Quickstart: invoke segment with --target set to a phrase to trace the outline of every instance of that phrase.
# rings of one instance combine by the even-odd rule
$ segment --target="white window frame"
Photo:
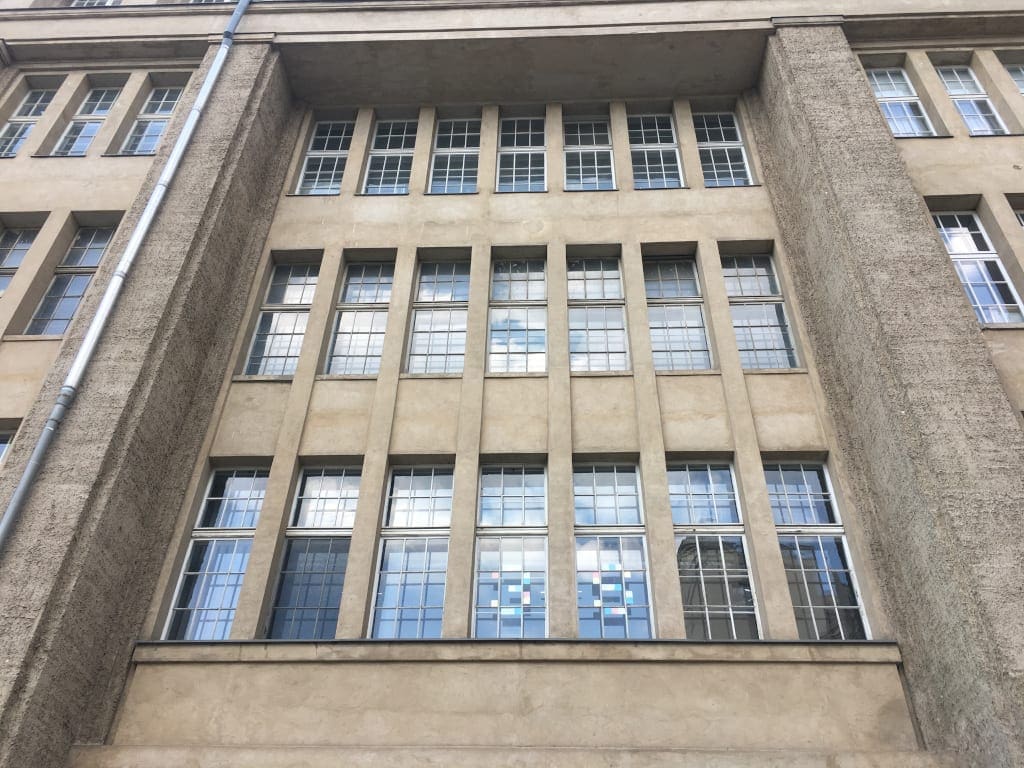
[[[243,374],[247,376],[261,376],[292,377],[297,367],[308,326],[308,319],[317,286],[319,282],[319,262],[286,262],[272,264],[263,302],[260,307],[250,341]],[[270,295],[277,272],[284,269],[290,270],[297,267],[315,268],[316,272],[313,282],[313,294],[308,303],[300,302],[270,302]],[[271,317],[269,331],[266,335],[267,339],[278,336],[300,337],[299,350],[295,355],[267,355],[270,348],[265,340],[262,350],[256,353],[264,317]],[[277,331],[278,318],[293,316],[298,323],[300,317],[304,319],[301,332],[282,333]],[[266,372],[267,360],[285,359],[283,372]],[[258,370],[251,370],[255,364]]]
[[[354,121],[342,120],[319,120],[314,122],[303,158],[299,175],[294,194],[308,196],[335,195],[340,194],[340,188],[347,166],[351,142],[354,132]],[[313,162],[321,163],[325,160],[335,160],[335,167],[331,174],[337,176],[337,180],[330,183],[326,191],[316,189],[320,183],[307,186],[307,176],[309,168]],[[333,126],[340,126],[339,150],[318,150],[313,148],[318,139],[327,141],[331,135],[319,136],[320,126],[327,126],[326,131],[331,131]],[[323,167],[316,170],[317,180]]]
[[[378,119],[373,125],[362,188],[362,195],[402,195],[409,194],[411,190],[411,177],[415,146],[418,136],[418,119]],[[375,185],[373,192],[370,185],[374,161],[382,158],[386,163],[388,158],[399,158],[396,181],[401,177],[403,161],[408,161],[408,176],[405,184]],[[403,146],[396,148],[375,148],[382,126],[400,124],[414,126],[411,135],[407,129],[401,134],[403,138]],[[405,141],[411,139],[411,146],[405,146]]]
[[[488,313],[487,372],[504,375],[523,375],[547,372],[547,261],[544,256],[525,256],[520,257],[493,258],[491,263],[490,300]],[[542,354],[542,365],[530,369],[531,357],[536,354],[529,351],[529,345],[525,352],[518,352],[508,349],[503,352],[495,352],[496,318],[503,312],[517,311],[543,315],[544,350]],[[540,263],[542,275],[543,296],[539,298],[496,298],[494,291],[496,280],[495,268],[499,264],[513,264],[518,262],[529,263]],[[525,355],[527,366],[522,370],[512,370],[508,363],[513,356]],[[495,356],[504,361],[503,365],[493,366]],[[530,331],[529,324],[526,329],[528,338]]]
[[[436,121],[432,146],[428,194],[438,195],[476,194],[480,187],[480,153],[482,120],[478,117],[472,118],[441,118]],[[472,189],[447,190],[450,182],[445,182],[440,189],[435,189],[435,174],[438,170],[437,166],[439,158],[446,158],[449,162],[456,157],[462,157],[464,165],[471,157],[476,163],[471,185],[461,182],[459,186],[471,186]],[[466,137],[466,145],[461,147],[439,147],[443,124],[466,123],[466,131],[462,133],[453,133],[453,135]],[[476,136],[476,146],[470,144],[471,137]],[[462,171],[465,172],[465,164]]]
[[[678,133],[672,113],[632,113],[627,115],[627,129],[630,146],[630,159],[635,189],[671,189],[684,188],[686,184],[679,150]],[[650,185],[643,186],[639,183],[636,171],[637,165],[635,156],[637,152],[641,153],[654,152],[672,152],[675,160],[676,175],[676,184]],[[644,119],[667,119],[671,138],[670,142],[646,142],[634,143],[632,121],[638,120],[642,123]],[[645,129],[641,126],[641,139]],[[661,131],[656,126],[655,131]],[[644,165],[648,166],[645,158]]]
[[[416,293],[410,314],[407,347],[405,358],[405,372],[409,374],[429,376],[456,376],[462,374],[465,366],[466,344],[468,337],[469,277],[470,263],[468,259],[447,260],[443,259],[418,259],[416,278]],[[447,312],[450,319],[458,317],[460,312],[463,319],[463,350],[461,354],[445,351],[444,356],[445,365],[443,370],[430,370],[428,366],[421,368],[419,361],[414,365],[414,358],[423,358],[423,364],[428,363],[435,355],[431,353],[414,354],[414,341],[423,331],[417,329],[418,318],[432,312]],[[467,272],[467,295],[465,299],[442,300],[422,298],[420,294],[424,267],[428,265],[452,263],[465,264]],[[460,333],[449,328],[443,331],[450,342],[453,334]],[[430,335],[439,332],[431,328],[425,332]],[[459,358],[459,365],[452,365],[455,358]]]
[[[569,255],[567,259],[567,282],[573,272],[572,267],[573,262],[582,262],[584,275],[581,295],[572,296],[571,283],[568,301],[568,332],[570,336],[570,374],[601,373],[624,371],[629,372],[632,368],[628,323],[625,311],[625,296],[622,275],[622,260],[620,255],[608,256]],[[622,367],[593,368],[591,364],[591,351],[589,342],[585,356],[586,368],[574,365],[571,340],[573,332],[572,321],[574,313],[578,316],[580,312],[602,311],[606,313],[610,310],[618,312],[622,320],[622,325],[624,362]],[[617,281],[613,282],[604,276],[597,278],[586,278],[587,262],[608,262],[613,260],[616,265]],[[615,285],[616,289],[610,295],[607,289],[609,285]],[[588,338],[591,331],[588,317],[586,331]],[[607,340],[609,327],[604,325],[603,330]],[[620,352],[608,350],[603,354],[612,355]],[[598,286],[599,290],[592,294],[590,288]],[[600,282],[587,282],[594,279]],[[603,264],[600,271],[604,272]]]
[[[0,431],[0,464],[2,464],[4,459],[9,451],[10,447],[13,442],[15,434],[13,431],[5,430]]]
[[[614,158],[612,128],[610,118],[606,116],[563,117],[563,178],[565,191],[613,191],[617,189]],[[604,124],[609,142],[600,144],[596,142],[597,130],[593,131],[595,138],[595,144],[570,144],[568,129],[570,125],[584,125],[587,124]],[[591,186],[582,180],[578,183],[570,184],[569,173],[569,159],[572,154],[580,156],[581,179],[586,179],[586,174],[582,172],[583,166],[583,156],[587,154],[593,154],[595,160],[596,186]],[[604,176],[600,175],[601,164],[598,157],[607,153],[609,173],[606,183]]]
[[[798,369],[801,365],[801,358],[798,353],[797,342],[787,308],[779,273],[775,265],[775,257],[771,254],[762,253],[758,254],[722,254],[723,272],[726,259],[761,258],[767,259],[771,272],[771,279],[775,284],[776,292],[752,294],[740,293],[731,293],[727,290],[733,329],[734,342],[739,353],[742,367],[744,371],[776,370],[787,370]],[[738,331],[739,327],[750,327],[736,325],[736,315],[733,308],[743,306],[763,308],[766,312],[773,307],[777,317],[780,311],[783,325],[761,326],[779,328],[782,336],[789,346],[768,350],[777,357],[783,352],[789,352],[791,358],[788,366],[777,366],[745,365],[743,356],[753,354],[756,363],[758,348],[754,347],[746,350],[740,347]]]
[[[644,257],[643,264],[645,275],[645,293],[648,310],[648,321],[655,372],[663,372],[687,370],[713,370],[715,365],[714,355],[708,331],[707,316],[704,309],[704,301],[699,266],[695,256],[681,255]],[[674,362],[670,367],[659,366],[654,341],[655,328],[652,319],[654,309],[663,309],[667,311],[674,308],[695,309],[701,318],[700,328],[704,342],[703,352],[707,355],[707,365],[693,365],[680,367],[674,363],[676,356],[685,356],[692,359],[695,354],[699,354],[700,350],[683,349],[669,346],[665,350]],[[660,297],[652,296],[646,291],[647,279],[647,269],[656,265],[678,263],[691,262],[697,292],[695,296]],[[690,330],[692,326],[684,326],[685,330]]]
[[[1009,131],[988,95],[981,85],[971,67],[967,65],[948,65],[935,67],[949,97],[956,107],[971,136],[984,136],[1007,135]],[[965,104],[975,105],[980,103],[985,104],[997,124],[997,128],[989,128],[985,130],[977,131],[972,128],[965,113]],[[963,86],[972,86],[955,91],[951,81],[952,76]]]
[[[1024,94],[1024,65],[1018,64],[1007,64],[1005,66],[1008,73],[1014,81],[1021,94]]]
[[[495,192],[500,194],[517,193],[529,193],[546,192],[548,188],[548,168],[546,160],[547,146],[546,119],[544,115],[517,117],[502,117],[499,122],[499,128],[495,185]],[[542,189],[520,189],[514,188],[502,189],[501,175],[502,171],[502,159],[511,158],[514,172],[517,156],[540,156],[541,160],[542,180]],[[504,129],[507,123],[515,124],[520,121],[540,121],[542,144],[538,145],[531,144],[526,146],[512,145],[506,146],[503,142],[505,133]],[[513,128],[512,134],[514,138],[519,135],[518,131]],[[515,176],[513,171],[513,182],[508,186],[515,187]],[[531,130],[528,135],[534,135]],[[527,187],[532,186],[528,181]]]
[[[38,233],[39,228],[4,228],[0,224],[0,246],[2,246],[9,233],[14,233],[15,242],[8,248],[4,249],[0,248],[0,287],[0,298],[5,294],[6,287],[13,278],[28,252],[31,248]],[[16,263],[6,261],[16,250],[21,256]]]
[[[749,154],[745,145],[744,133],[740,121],[736,112],[732,110],[724,110],[715,112],[695,112],[692,116],[699,157],[701,162],[701,169],[705,187],[711,188],[753,186],[754,182]],[[717,174],[710,184],[708,176],[705,172],[705,157],[711,157],[711,164],[715,166],[714,155],[716,151],[724,150],[728,153],[730,149],[738,149],[742,159],[746,178],[744,183],[717,183],[720,178]],[[706,118],[711,116],[718,118],[728,116],[732,119],[736,132],[737,140],[719,140],[700,141],[697,125],[697,119],[701,118],[706,128]],[[730,171],[730,179],[735,182],[735,178]]]
[[[394,261],[361,261],[347,263],[336,308],[329,350],[324,362],[324,374],[329,376],[362,377],[374,378],[379,375],[380,366],[382,361],[394,274]],[[361,314],[370,315],[371,325],[370,338],[377,334],[372,328],[382,316],[384,327],[379,333],[381,340],[381,355],[362,354],[337,355],[338,344],[342,337],[341,323],[345,315],[357,316]],[[383,270],[390,268],[391,276],[386,299],[377,301],[346,300],[346,294],[354,268],[379,267]],[[363,363],[361,372],[332,370],[334,358],[350,360],[362,358]],[[372,358],[376,358],[376,365],[371,365]]]
[[[57,89],[45,88],[30,88],[0,132],[0,144],[4,148],[0,152],[0,157],[5,158],[15,157],[20,148],[28,138],[38,119],[43,115],[55,96]],[[39,103],[45,99],[45,102],[39,110]],[[38,97],[33,101],[34,96]]]
[[[894,137],[901,138],[931,137],[936,135],[934,127],[905,69],[901,67],[868,67],[865,71],[879,106]],[[894,119],[884,111],[887,104],[907,104],[916,106],[927,128],[926,132],[898,132],[894,123]],[[886,96],[881,94],[879,85],[876,78],[883,73],[892,81],[897,74],[909,91],[908,95]]]
[[[136,118],[122,146],[121,153],[127,155],[140,156],[155,155],[174,110],[180,100],[184,90],[183,86],[157,86],[152,88],[142,108]],[[138,147],[131,149],[130,145],[143,123],[162,123],[151,151],[140,151]],[[153,111],[154,98],[160,91],[167,92],[176,92],[170,111]],[[140,143],[145,138],[148,128],[142,128],[142,135],[139,139]],[[163,105],[168,100],[166,97],[159,100],[155,105]]]
[[[48,289],[39,302],[25,331],[25,335],[43,335],[52,336],[63,335],[74,319],[95,274],[106,255],[117,227],[80,227],[60,264],[56,267]],[[86,282],[81,295],[77,296],[76,305],[64,328],[57,334],[41,332],[33,329],[33,325],[42,319],[40,313],[47,300],[52,298],[51,293],[57,280],[63,277],[74,278],[85,278]],[[83,233],[92,233],[91,237],[95,237],[95,232],[109,231],[101,254],[95,265],[68,263],[73,251],[78,245]],[[51,315],[44,320],[47,324],[54,321],[55,317]],[[88,249],[92,243],[92,238],[84,248]],[[68,294],[64,293],[61,298],[65,298]]]
[[[92,87],[86,94],[73,117],[72,117],[54,148],[52,155],[62,157],[82,157],[87,155],[94,140],[102,128],[106,118],[114,107],[120,97],[122,88],[118,87]],[[95,131],[84,148],[79,151],[73,152],[81,134],[81,130],[65,149],[65,145],[75,128],[79,126],[93,125],[97,126]],[[97,112],[96,108],[105,102],[102,96],[98,98],[96,106],[89,111],[84,111],[89,107],[92,95],[98,93],[105,93],[113,90],[114,94],[105,111]]]

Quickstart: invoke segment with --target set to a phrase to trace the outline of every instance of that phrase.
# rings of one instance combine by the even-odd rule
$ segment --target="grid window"
[[[351,529],[354,523],[358,499],[361,474],[358,469],[338,468],[316,468],[303,471],[292,524],[293,528],[310,529]]]
[[[318,121],[314,127],[304,159],[302,172],[296,193],[302,195],[317,195],[338,194],[347,160],[354,129],[354,123],[350,121]]]
[[[573,482],[575,521],[578,526],[642,525],[637,469],[633,465],[578,467],[574,469]]]
[[[970,302],[980,322],[987,323],[1015,323],[1024,322],[1020,299],[1008,277],[998,255],[995,251],[975,213],[950,213],[946,214],[933,214],[933,219]]]
[[[180,87],[160,87],[152,90],[129,134],[122,150],[123,154],[138,155],[154,154],[167,125],[169,116],[173,111],[184,90]]]
[[[745,150],[736,115],[730,111],[719,113],[694,113],[693,118],[705,187],[743,186],[752,184]]]
[[[619,259],[614,258],[570,258],[567,267],[569,310],[569,341],[571,370],[576,372],[622,370],[629,370],[628,347]]]
[[[845,539],[824,466],[819,464],[768,464],[764,469],[796,620],[801,640],[837,640],[864,639],[867,635],[853,572],[846,547]]]
[[[113,228],[82,227],[78,231],[62,263],[55,271],[53,280],[25,332],[30,335],[56,335],[63,334],[72,320],[113,235]]]
[[[491,305],[489,318],[488,371],[502,373],[542,372],[546,369],[546,299],[545,265],[543,259],[494,260],[492,268]]]
[[[705,640],[734,640],[757,639],[759,635],[753,595],[743,536],[695,533],[676,536],[678,570],[684,611],[686,635],[688,639]]]
[[[588,300],[619,299],[623,298],[619,258],[605,258],[569,259],[567,273],[568,287],[568,299],[573,300]]]
[[[84,156],[103,123],[103,120],[110,111],[120,92],[120,88],[94,88],[88,93],[53,152],[54,156]]]
[[[1009,133],[984,90],[978,82],[971,68],[967,66],[944,66],[936,68],[946,89],[972,136],[1003,135]]]
[[[1006,69],[1014,81],[1020,92],[1024,95],[1024,66],[1020,65],[1007,65]]]
[[[1015,210],[1014,212],[1019,224],[1024,225],[1024,210]]]
[[[507,259],[494,261],[492,269],[491,294],[491,302],[503,302],[544,301],[546,297],[545,263],[543,259]]]
[[[384,341],[393,277],[394,265],[389,263],[366,263],[348,265],[336,318],[334,334],[326,370],[327,374],[352,375],[376,375],[379,371]]]
[[[545,135],[545,120],[541,117],[535,118],[505,118],[500,121],[498,159],[498,173],[497,192],[542,192],[546,190]]]
[[[742,366],[746,369],[780,369],[797,367],[796,351],[786,315],[783,301],[770,256],[758,255],[754,256],[722,256],[722,266],[727,292],[730,298],[730,308],[734,330]]]
[[[899,137],[913,137],[934,136],[935,133],[916,93],[903,68],[873,68],[865,70],[867,77],[884,116],[894,136]]]
[[[655,370],[697,370],[711,368],[711,359],[695,262],[692,258],[677,259],[649,259],[644,261],[645,282],[648,305],[648,317]]]
[[[285,264],[275,266],[262,310],[259,315],[250,353],[245,371],[246,375],[291,375],[295,372],[307,324],[309,311],[318,278],[319,264]]]
[[[564,123],[565,189],[571,191],[611,190],[615,187],[613,171],[611,137],[609,123],[607,119],[566,119]]]
[[[419,468],[397,469],[392,471],[388,500],[387,526],[394,528],[448,527],[451,519],[453,487],[453,468]]]
[[[13,434],[4,432],[0,432],[0,461],[2,461],[8,450],[13,439]]]
[[[542,536],[482,536],[477,538],[476,586],[474,637],[481,639],[508,638],[542,638],[546,636],[546,569],[547,565],[546,538]]]
[[[627,118],[635,189],[658,189],[682,187],[683,183],[677,143],[673,122],[670,114],[652,114],[648,115],[632,115]]]
[[[421,262],[419,272],[419,279],[411,323],[407,369],[411,373],[461,373],[464,365],[469,284],[469,261],[452,262]]]
[[[38,117],[42,115],[52,100],[56,91],[52,89],[32,89],[26,95],[0,132],[0,157],[14,157],[30,133],[35,124]]]
[[[251,548],[252,536],[263,502],[268,472],[261,470],[227,470],[214,472],[186,557],[181,578],[168,622],[167,639],[199,641],[228,639]]]
[[[409,186],[417,128],[417,121],[383,121],[377,120],[368,160],[366,177],[363,190],[364,194],[385,195],[405,194],[409,193]]]
[[[371,304],[387,304],[390,300],[393,281],[394,267],[393,263],[367,263],[365,264],[351,264],[347,267],[345,284],[343,290],[342,303]]]
[[[448,119],[438,121],[435,138],[430,187],[430,194],[448,194],[473,193],[477,191],[481,121],[477,119]]]
[[[0,231],[0,297],[4,293],[17,269],[21,264],[38,233],[38,229],[7,229]]]
[[[650,639],[653,635],[651,609],[647,580],[647,569],[643,537],[639,535],[576,535],[577,606],[579,622],[579,635],[581,639]]]
[[[449,540],[445,537],[399,537],[385,539],[382,545],[371,637],[383,639],[423,639],[440,638],[441,632]]]
[[[740,522],[738,506],[731,468],[726,464],[686,464],[677,466],[670,466],[668,470],[669,495],[674,525],[734,525]]]
[[[121,0],[71,0],[70,7],[100,7],[120,5]]]
[[[270,639],[301,640],[334,639],[343,588],[350,542],[349,537],[290,537],[286,542],[284,556],[268,634]]]
[[[544,469],[534,467],[504,467],[485,467],[481,469],[479,523],[480,527],[541,527],[546,525],[546,498]]]

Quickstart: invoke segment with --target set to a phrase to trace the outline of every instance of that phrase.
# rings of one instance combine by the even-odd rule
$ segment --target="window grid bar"
[[[495,191],[499,193],[520,192],[547,192],[546,140],[545,117],[526,117],[524,118],[501,118],[499,125],[499,137],[497,157],[498,163]]]
[[[25,96],[0,132],[0,157],[11,157],[15,156],[37,122],[37,118],[41,116],[52,101],[56,91],[55,89],[31,89]]]

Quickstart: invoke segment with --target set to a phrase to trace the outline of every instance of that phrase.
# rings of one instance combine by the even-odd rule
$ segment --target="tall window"
[[[303,470],[294,510],[286,536],[284,556],[272,611],[268,636],[273,639],[311,640],[332,639],[335,634],[359,489],[360,473],[358,469],[334,468],[318,468]]]
[[[481,121],[477,119],[447,119],[438,121],[436,130],[432,163],[430,189],[430,194],[444,194],[473,193],[477,191]]]
[[[41,116],[54,97],[56,91],[52,89],[32,89],[26,95],[0,132],[0,157],[14,157],[29,135],[39,116]]]
[[[499,259],[492,262],[491,297],[488,351],[488,371],[502,373],[543,372],[546,368],[546,296],[545,263],[544,258],[525,258],[521,259]]]
[[[85,155],[120,93],[120,88],[93,88],[87,95],[75,114],[53,152],[54,156],[81,156]]]
[[[503,118],[500,123],[498,158],[498,173],[497,192],[542,192],[546,190],[546,171],[545,154],[546,150],[545,121],[543,117],[527,117],[523,118]]]
[[[677,559],[687,638],[710,640],[757,639],[759,635],[745,543],[732,470],[728,464],[702,464],[689,463],[668,466],[670,502],[676,533]]]
[[[251,548],[252,538],[264,499],[268,474],[265,470],[236,469],[216,471],[212,478],[197,522],[194,529],[166,630],[167,640],[228,640]]]
[[[375,127],[367,167],[363,194],[382,195],[408,194],[417,129],[417,121],[413,120],[377,120]]]
[[[577,603],[580,637],[584,639],[645,639],[653,636],[646,558],[637,471],[635,466],[619,465],[615,466],[576,466],[573,473],[576,546]]]
[[[657,370],[697,370],[711,368],[711,357],[705,327],[701,294],[695,261],[692,257],[644,259],[644,269],[650,331],[654,365]]]
[[[307,324],[309,311],[317,284],[319,264],[281,264],[274,267],[267,294],[258,319],[245,371],[246,375],[291,375],[295,372]]]
[[[800,638],[806,640],[840,640],[863,639],[867,636],[857,588],[843,531],[823,464],[766,464],[764,470]]]
[[[680,188],[683,183],[676,136],[671,114],[628,115],[627,121],[635,189],[649,189]]]
[[[589,118],[587,119],[567,119],[563,120],[565,168],[565,189],[570,191],[597,190],[612,190],[615,186],[612,158],[611,134],[608,118]]]
[[[567,271],[569,308],[568,312],[569,330],[570,367],[573,372],[629,370],[628,344],[626,330],[619,257],[601,257],[597,258],[569,258]]]
[[[747,160],[746,152],[736,116],[732,111],[718,113],[694,113],[693,118],[705,187],[744,186],[752,183]]]
[[[49,287],[26,330],[28,335],[62,335],[69,325],[102,258],[113,234],[114,229],[109,227],[82,227],[78,231],[65,257],[55,271],[54,277]]]
[[[447,568],[448,536],[452,507],[453,471],[452,467],[397,468],[392,471],[388,493],[386,521],[382,534],[382,543],[371,635],[375,638],[440,638]]]
[[[352,263],[347,266],[344,283],[336,315],[333,339],[325,373],[346,375],[376,375],[379,371],[392,287],[394,267],[393,263]]]
[[[770,256],[766,255],[748,256],[722,256],[722,265],[736,339],[742,366],[746,369],[770,369],[793,368],[797,366],[795,347],[786,316],[784,302]]]
[[[133,155],[147,155],[154,154],[167,125],[169,118],[181,96],[183,89],[179,87],[159,87],[152,90],[137,118],[125,142],[122,153]]]
[[[350,121],[320,121],[315,124],[304,159],[302,172],[296,193],[302,195],[317,195],[338,194],[346,164],[354,129],[354,123]]]
[[[980,322],[987,323],[1013,323],[1024,322],[1021,301],[1007,275],[999,258],[975,213],[961,213],[933,214],[933,220],[945,245],[970,302]]]
[[[32,244],[39,229],[5,229],[0,232],[0,296],[2,296]]]
[[[894,137],[913,137],[934,136],[935,132],[905,71],[901,68],[872,68],[866,70],[867,77],[884,116]]]
[[[544,470],[538,467],[505,466],[481,468],[476,567],[476,592],[473,635],[477,638],[541,638],[546,636],[546,499]]]
[[[465,352],[470,263],[467,261],[420,262],[417,292],[413,310],[406,371],[412,373],[461,373],[463,369]]]
[[[1024,65],[1007,65],[1006,68],[1021,93],[1024,94]]]
[[[970,135],[974,136],[993,135],[1003,135],[1009,133],[987,95],[977,80],[970,66],[942,66],[937,69],[948,93],[968,128]]]

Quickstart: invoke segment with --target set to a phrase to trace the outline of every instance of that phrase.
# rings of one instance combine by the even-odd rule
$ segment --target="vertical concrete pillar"
[[[693,124],[692,110],[688,101],[682,100],[674,100],[672,110],[680,151],[684,182],[687,187],[695,189],[704,189],[704,182],[696,136]]]
[[[361,107],[358,111],[353,132],[353,137],[350,145],[348,157],[340,188],[340,194],[346,196],[357,194],[361,192],[367,154],[372,137],[371,133],[374,121],[374,111],[372,107]]]
[[[901,647],[908,686],[928,747],[964,752],[964,764],[1000,768],[1024,764],[1024,604],[1024,546],[1020,534],[1020,502],[1024,495],[1024,435],[1001,387],[978,325],[886,126],[840,27],[793,23],[779,28],[768,44],[759,86],[750,103],[765,174],[830,413],[835,423],[852,490],[876,558],[875,566]]]
[[[73,407],[55,440],[0,562],[0,599],[19,613],[4,617],[4,651],[0,667],[0,766],[63,767],[71,742],[96,742],[106,734],[180,507],[247,302],[243,287],[251,284],[283,178],[297,125],[278,54],[267,44],[236,44],[187,153],[140,253]],[[0,506],[5,506],[118,259],[108,257],[101,266],[37,400],[25,420],[0,482]],[[216,49],[214,45],[193,79],[169,129],[169,140],[179,131]],[[143,193],[126,214],[109,250],[120,255],[147,199]],[[172,146],[165,141],[142,189],[151,189]]]

